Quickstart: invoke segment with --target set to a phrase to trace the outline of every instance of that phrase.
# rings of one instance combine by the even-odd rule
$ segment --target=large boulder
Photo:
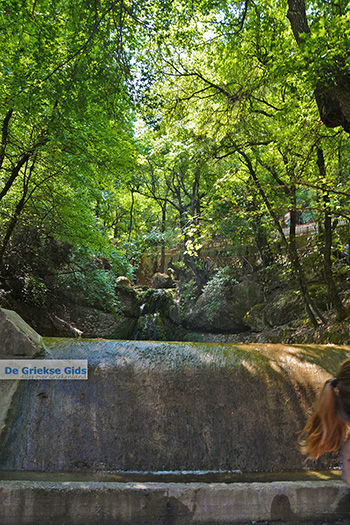
[[[54,313],[49,316],[56,334],[44,334],[47,335],[55,335],[74,337],[81,335],[87,338],[102,337],[100,338],[120,339],[131,338],[135,328],[140,311],[139,297],[136,291],[123,279],[116,286],[115,291],[117,302],[117,310],[113,312],[109,310],[81,304],[74,304],[70,303],[56,307]]]
[[[298,291],[292,290],[277,290],[275,294],[269,298],[269,300],[266,305],[265,312],[265,317],[266,321],[269,326],[280,326],[294,321],[303,316],[305,309],[301,295]]]
[[[159,312],[162,317],[166,317],[170,318],[173,322],[178,322],[178,316],[177,305],[175,301],[174,294],[171,290],[157,289],[149,289],[143,294],[142,298],[141,315],[157,313]]]
[[[167,274],[161,273],[157,272],[159,273],[155,273],[152,277],[152,284],[153,288],[158,289],[163,289],[174,288],[175,284],[171,276]]]
[[[137,317],[126,316],[123,312],[117,313],[106,312],[95,308],[69,304],[71,305],[63,305],[56,310],[54,314],[50,313],[50,318],[52,325],[52,333],[45,333],[46,336],[75,337],[81,336],[87,338],[124,339],[131,338],[137,322]]]
[[[90,307],[73,303],[62,303],[50,311],[22,303],[14,303],[13,306],[26,321],[31,323],[36,330],[46,337],[73,337],[119,339],[131,338],[138,318],[125,316],[122,312],[118,314],[110,312],[103,311],[97,308]]]
[[[237,283],[226,281],[218,281],[216,286],[207,285],[193,307],[185,317],[184,320],[185,325],[192,330],[201,330],[207,332],[238,332],[250,329],[244,319],[247,312],[256,304],[261,303],[262,299],[262,290],[255,280],[246,277]]]
[[[106,308],[88,305],[86,299],[72,301],[64,295],[60,303],[56,302],[51,309],[44,309],[33,305],[19,304],[13,304],[14,308],[44,336],[49,337],[75,337],[96,338],[94,337],[117,339],[131,338],[138,319],[140,308],[138,294],[134,289],[123,284],[118,284],[115,290],[117,306],[114,310]]]
[[[32,358],[32,356],[40,353],[43,349],[43,345],[41,337],[15,312],[7,309],[0,308],[0,335],[1,339],[0,352],[0,358],[5,359]]]
[[[140,311],[140,303],[138,295],[134,288],[124,285],[126,284],[121,284],[116,286],[116,295],[118,302],[118,309],[124,316],[132,318],[138,318]]]
[[[258,332],[275,327],[280,327],[292,323],[292,324],[305,315],[305,310],[301,294],[297,290],[287,289],[276,289],[268,298],[266,302],[254,305],[244,316],[244,322],[248,325],[251,330]],[[270,342],[277,342],[273,336]],[[318,302],[320,305],[322,308],[322,303]],[[281,333],[277,331],[276,333]]]
[[[295,327],[297,322],[306,317],[305,308],[301,294],[298,290],[282,288],[276,289],[270,294],[265,303],[255,304],[244,317],[244,322],[254,331],[261,331],[275,327],[276,328],[287,325],[291,325]],[[309,290],[316,304],[321,310],[325,310],[327,306],[327,290],[325,286],[321,284],[309,286]],[[275,342],[275,339],[271,339],[271,342]]]
[[[182,338],[183,330],[179,326],[179,314],[174,291],[163,289],[148,289],[143,295],[143,303],[141,307],[140,314],[135,332],[135,338],[143,340],[177,340]]]
[[[119,286],[131,287],[132,286],[131,282],[127,277],[123,276],[119,276],[116,281]]]
[[[6,309],[0,308],[0,359],[30,359],[42,353],[44,349],[41,337],[15,312]],[[15,393],[18,387],[18,381],[14,380],[0,380],[0,437],[5,428],[7,418],[12,402]]]
[[[97,337],[109,339],[122,339],[131,337],[134,328],[136,324],[136,319],[120,314],[107,313],[99,309],[83,306],[70,305],[64,309],[66,310],[51,316],[57,334],[63,337],[75,337],[80,335],[86,338],[93,338]]]
[[[266,307],[265,303],[260,303],[253,306],[246,314],[243,319],[246,325],[252,330],[257,332],[262,331],[268,326],[269,326],[266,319],[266,315],[265,311]]]

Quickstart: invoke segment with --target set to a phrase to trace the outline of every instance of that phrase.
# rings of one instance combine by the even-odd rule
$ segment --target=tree
[[[164,74],[161,85],[155,84],[163,95],[162,115],[169,126],[181,119],[183,127],[191,127],[198,136],[204,136],[213,142],[212,153],[218,160],[238,155],[248,172],[284,243],[310,319],[315,326],[325,319],[311,297],[296,245],[296,220],[298,212],[298,188],[318,186],[319,182],[313,156],[322,138],[337,143],[337,135],[332,136],[319,127],[318,111],[310,86],[317,76],[317,70],[315,65],[311,74],[305,71],[304,56],[296,55],[283,10],[270,3],[245,5],[241,22],[233,32],[230,23],[237,19],[237,11],[223,19],[214,6],[201,27],[196,18],[190,26],[182,29],[178,25],[171,35],[173,46],[163,47]],[[291,219],[288,239],[284,234],[281,219],[289,209]],[[335,189],[330,181],[330,192]],[[344,208],[336,212],[344,213]],[[329,275],[328,282],[333,281]]]
[[[103,239],[101,222],[94,214],[94,203],[113,182],[112,172],[128,170],[133,158],[130,112],[131,103],[126,90],[123,74],[126,59],[124,47],[120,47],[120,35],[127,25],[117,25],[115,17],[126,11],[120,2],[95,3],[93,10],[90,2],[82,1],[71,3],[62,2],[40,1],[30,5],[14,2],[6,3],[6,8],[0,11],[2,72],[0,82],[1,141],[0,154],[0,203],[2,212],[0,252],[1,264],[9,249],[12,235],[20,223],[24,224],[29,220],[47,224],[59,238],[80,244],[93,243],[98,249],[107,242]]]
[[[321,59],[316,67],[317,78],[313,79],[316,99],[321,119],[326,126],[332,128],[340,126],[350,134],[350,71],[348,58],[349,40],[350,33],[349,28],[350,14],[348,9],[339,2],[331,2],[327,6],[318,2],[311,2],[310,8],[313,27],[311,31],[307,18],[305,0],[288,0],[288,16],[296,42],[302,47],[306,63],[310,56],[314,59],[321,55]]]
[[[203,214],[210,202],[214,185],[219,171],[209,167],[207,160],[208,145],[204,139],[201,144],[199,139],[195,139],[188,130],[176,130],[176,136],[169,130],[163,129],[153,136],[149,133],[143,139],[145,143],[138,172],[134,178],[134,191],[155,202],[161,211],[160,230],[162,239],[161,248],[161,270],[164,269],[165,244],[164,239],[166,228],[166,218],[176,217],[177,227],[183,240],[185,250],[184,255],[184,261],[194,274],[199,288],[203,287],[208,279],[208,272],[198,264],[198,255],[202,246],[201,240],[205,231]]]

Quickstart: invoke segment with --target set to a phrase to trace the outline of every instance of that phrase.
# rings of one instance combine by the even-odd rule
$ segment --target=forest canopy
[[[210,277],[201,251],[211,243],[224,247],[233,257],[253,250],[267,280],[269,271],[293,276],[311,322],[315,326],[325,319],[310,290],[306,268],[296,242],[296,227],[303,222],[318,223],[318,236],[312,255],[327,287],[328,299],[341,320],[347,315],[338,292],[334,254],[349,243],[350,223],[349,196],[350,70],[350,7],[347,1],[193,0],[97,1],[36,0],[32,2],[14,1],[0,2],[0,285],[40,303],[53,286],[68,286],[71,278],[80,279],[84,286],[102,287],[108,295],[116,277],[125,275],[134,281],[143,253],[159,252],[159,271],[165,271],[165,252],[173,247],[184,252],[183,262],[201,291]]]

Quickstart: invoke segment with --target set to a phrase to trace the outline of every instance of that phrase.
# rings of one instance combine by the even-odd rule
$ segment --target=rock
[[[12,301],[11,308],[15,309],[25,320],[34,326],[36,331],[40,333],[45,337],[75,337],[93,338],[98,337],[110,339],[117,338],[131,338],[137,322],[137,316],[128,316],[120,309],[119,314],[104,311],[100,309],[80,304],[66,302],[62,302],[50,310]],[[124,307],[124,312],[139,314],[139,308],[138,297],[132,288],[122,288],[127,293],[120,295],[125,298]]]
[[[131,287],[124,285],[118,285],[116,288],[116,295],[118,302],[118,309],[123,316],[133,318],[137,318],[140,313],[140,304],[139,297],[136,291]]]
[[[178,319],[177,312],[177,306],[174,300],[173,292],[170,290],[155,289],[149,288],[142,298],[143,304],[141,308],[141,315],[149,314],[153,314],[159,312],[162,317],[170,317],[175,323]]]
[[[1,443],[2,434],[6,427],[6,421],[11,405],[14,395],[17,390],[19,381],[17,380],[0,380],[0,441]]]
[[[260,286],[253,280],[248,277],[236,284],[229,282],[219,282],[214,289],[207,285],[193,307],[184,319],[185,325],[192,330],[198,330],[208,332],[241,332],[249,329],[244,319],[245,314],[256,304],[261,303],[262,297],[262,292]]]
[[[183,331],[179,324],[179,316],[178,307],[175,301],[174,294],[171,290],[159,289],[148,289],[143,295],[143,303],[135,332],[135,338],[141,340],[177,340],[182,339]]]
[[[16,312],[6,309],[0,308],[0,338],[1,342],[0,351],[0,359],[30,359],[42,353],[44,349],[42,339]],[[0,435],[3,432],[14,395],[17,390],[19,382],[14,380],[0,380]]]
[[[105,338],[110,339],[132,339],[136,328],[137,322],[137,318],[132,318],[120,316],[115,322],[113,330],[109,332],[108,336],[105,336]]]
[[[81,334],[85,338],[94,338],[98,337],[108,339],[131,338],[137,319],[128,317],[122,314],[117,315],[93,308],[84,306],[69,305],[63,312],[57,314],[57,318],[61,319],[61,325],[56,324],[56,333],[58,332],[60,336],[69,337],[76,336],[77,329]]]
[[[294,336],[295,331],[293,328],[286,326],[281,326],[271,329],[267,329],[262,333],[257,335],[256,341],[259,343],[274,344],[291,344],[295,343]]]
[[[265,309],[266,307],[265,303],[258,303],[251,308],[245,315],[243,319],[244,323],[252,330],[258,332],[264,330],[268,325],[266,319]]]
[[[110,314],[113,309],[112,303],[113,301],[112,292],[106,301],[102,293],[96,293],[94,297],[92,297],[88,290],[86,290],[76,284],[72,286],[63,288],[56,293],[55,303],[71,304],[80,305],[88,307],[93,307],[106,312]],[[126,309],[130,308],[130,302],[134,299],[132,308],[138,305],[137,294],[132,288],[130,280],[123,276],[117,278],[117,282],[115,288],[115,292],[120,301],[122,307],[123,300],[127,302]]]
[[[183,336],[183,341],[195,342],[214,343],[220,344],[225,343],[243,343],[243,344],[255,342],[256,336],[258,334],[252,334],[252,332],[244,332],[229,334],[231,333],[219,333],[197,332],[188,332]]]
[[[168,331],[166,326],[162,318],[158,312],[154,314],[147,314],[139,318],[137,325],[135,334],[137,339],[140,340],[164,341],[168,340]]]
[[[120,286],[130,287],[132,286],[131,282],[127,277],[123,276],[119,276],[117,279],[117,285]]]
[[[304,307],[302,299],[299,293],[293,290],[278,290],[274,297],[271,297],[266,305],[265,314],[267,324],[271,326],[280,326],[291,322],[303,316],[304,311]]]
[[[43,349],[42,339],[16,312],[0,308],[0,335],[1,339],[0,354],[0,358],[4,359],[31,358],[35,355],[38,355]]]
[[[117,304],[117,311],[112,311],[104,310],[102,305],[96,308],[85,304],[79,304],[68,302],[56,307],[54,311],[49,316],[51,323],[51,328],[44,334],[48,336],[75,337],[82,335],[85,338],[92,338],[99,337],[109,339],[122,339],[132,337],[140,311],[139,297],[137,292],[131,287],[131,283],[125,278],[121,278],[115,289]]]
[[[159,273],[155,273],[152,277],[152,284],[153,288],[157,289],[161,289],[174,288],[175,284],[171,276],[167,274]]]
[[[66,335],[69,337],[79,337],[83,335],[83,332],[68,322],[63,319],[60,319],[57,315],[51,314],[49,314],[50,319],[53,325],[56,329],[58,333]]]

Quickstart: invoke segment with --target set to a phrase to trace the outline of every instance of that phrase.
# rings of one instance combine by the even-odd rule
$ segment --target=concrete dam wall
[[[47,359],[89,359],[89,380],[39,380],[21,381],[13,398],[10,413],[0,442],[0,470],[87,472],[129,470],[133,471],[186,470],[240,470],[244,472],[295,471],[305,468],[304,458],[299,451],[297,438],[319,390],[326,379],[335,374],[340,363],[350,356],[350,347],[315,346],[251,345],[111,341],[54,339],[45,341]],[[312,468],[328,467],[338,461],[334,455],[312,463]]]

